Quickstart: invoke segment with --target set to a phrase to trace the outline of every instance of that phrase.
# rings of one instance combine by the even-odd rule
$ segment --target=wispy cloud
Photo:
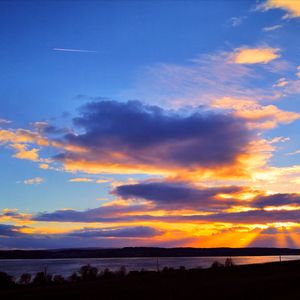
[[[288,85],[290,83],[285,79],[287,78],[283,77],[279,79],[273,86],[274,87],[284,87]]]
[[[75,177],[77,178],[73,178],[69,179],[69,182],[92,182],[100,184],[105,183],[111,182],[113,180],[109,179],[96,179],[98,180],[94,179],[85,177]]]
[[[65,48],[53,48],[53,51],[69,52],[73,52],[86,53],[97,53],[97,51],[91,50],[81,49]]]
[[[280,124],[288,124],[300,118],[300,114],[295,112],[282,110],[274,105],[262,105],[258,102],[254,100],[246,99],[242,99],[230,97],[224,97],[213,101],[212,106],[214,107],[232,111],[238,117],[245,119],[250,127],[251,128],[269,129],[277,127]],[[286,81],[281,81],[279,82],[283,83]]]
[[[300,78],[300,65],[299,67],[298,65],[297,70],[296,76],[299,78]]]
[[[42,183],[43,181],[44,183],[44,179],[40,177],[34,177],[36,178],[28,179],[24,180],[23,183],[27,185],[38,184]]]
[[[290,152],[285,155],[293,155],[300,154],[300,150],[295,150],[297,151]]]
[[[93,179],[89,178],[73,178],[68,181],[70,182],[93,182]]]
[[[228,23],[229,23],[231,27],[236,27],[240,26],[247,17],[245,16],[242,16],[238,17],[233,17],[229,19]]]
[[[12,123],[10,120],[0,118],[0,125],[4,125]]]
[[[273,31],[279,29],[283,27],[282,25],[274,25],[272,26],[268,26],[263,28],[262,31],[267,32]]]

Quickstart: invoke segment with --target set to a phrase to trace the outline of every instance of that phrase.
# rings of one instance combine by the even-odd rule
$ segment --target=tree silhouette
[[[65,282],[65,278],[61,275],[55,275],[52,280],[54,282],[52,283],[61,284]]]
[[[50,275],[48,275],[44,272],[38,272],[35,276],[33,280],[33,284],[40,285],[44,285],[51,282],[52,278],[52,276]]]
[[[26,285],[30,283],[31,281],[32,276],[31,275],[30,273],[23,273],[20,278],[19,281],[20,284]]]
[[[0,272],[0,288],[5,288],[13,286],[15,284],[13,280],[13,277],[4,272]]]
[[[215,269],[224,267],[224,265],[218,261],[214,261],[211,266],[212,269]]]
[[[92,266],[88,264],[89,265],[82,266],[79,271],[79,272],[81,276],[82,280],[92,280],[97,278],[98,270],[97,268]]]
[[[226,259],[225,262],[225,267],[233,267],[234,265],[234,263],[231,257],[230,257]]]
[[[69,277],[70,278],[68,278],[70,282],[76,282],[80,281],[81,278],[80,277],[77,272],[73,272]]]

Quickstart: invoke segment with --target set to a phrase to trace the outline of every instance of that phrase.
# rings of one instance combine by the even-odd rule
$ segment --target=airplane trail
[[[53,48],[54,51],[70,52],[88,53],[97,53],[97,51],[90,50],[80,49],[64,48]]]

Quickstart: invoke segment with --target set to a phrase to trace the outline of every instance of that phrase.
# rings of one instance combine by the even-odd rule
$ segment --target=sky
[[[223,0],[191,1],[118,1],[0,1],[0,105],[0,249],[31,249],[85,247],[157,246],[164,247],[300,247],[300,106],[298,102],[300,93],[300,2],[296,0],[227,1]]]

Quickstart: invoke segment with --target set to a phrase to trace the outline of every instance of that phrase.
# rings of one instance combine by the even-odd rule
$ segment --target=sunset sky
[[[0,102],[0,249],[19,248],[110,247],[138,246],[246,247],[255,246],[300,248],[300,0],[228,1],[184,1],[150,0],[146,1],[0,1],[0,8]]]

